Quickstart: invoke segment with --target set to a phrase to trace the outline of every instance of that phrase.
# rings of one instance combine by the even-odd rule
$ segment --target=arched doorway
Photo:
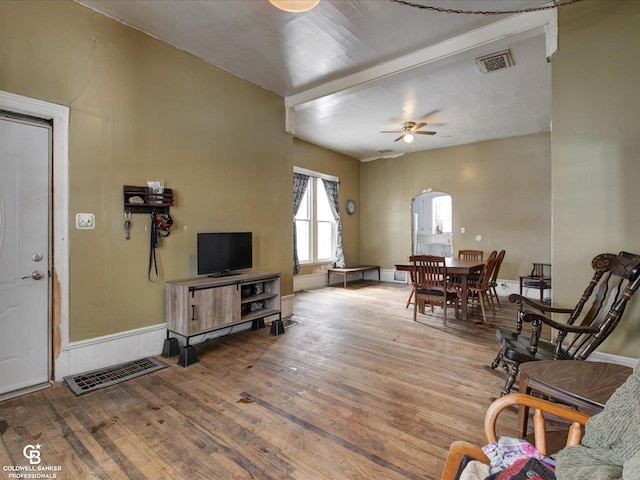
[[[429,190],[422,193],[413,198],[411,216],[412,214],[412,254],[424,254],[451,257],[453,250],[452,240],[453,236],[453,223],[452,200],[451,196],[443,192],[436,192]]]

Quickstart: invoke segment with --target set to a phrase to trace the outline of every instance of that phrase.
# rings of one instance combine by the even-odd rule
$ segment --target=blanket
[[[587,422],[583,439],[581,445],[563,448],[554,457],[556,461],[556,476],[558,480],[592,479],[605,480],[640,480],[640,362],[625,383],[614,392],[607,402],[603,411],[595,415]]]

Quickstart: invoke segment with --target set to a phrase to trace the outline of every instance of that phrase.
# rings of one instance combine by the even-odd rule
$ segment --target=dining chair
[[[458,258],[461,259],[479,260],[483,260],[483,251],[481,250],[459,250],[458,254]]]
[[[428,255],[411,256],[411,261],[414,265],[414,321],[417,321],[417,315],[418,307],[424,314],[424,308],[427,304],[431,306],[431,311],[435,305],[440,305],[443,309],[443,326],[446,326],[447,316],[447,306],[454,306],[456,319],[458,317],[459,311],[459,301],[457,293],[449,288],[447,270],[445,261],[445,257],[432,256]]]
[[[407,300],[405,308],[407,308],[408,310],[409,305],[414,302],[412,302],[414,294],[415,286],[414,276],[414,272],[413,269],[410,273],[409,271],[410,279],[410,283],[412,288],[409,296]]]
[[[489,282],[489,294],[493,297],[495,297],[495,300],[499,308],[502,309],[497,292],[497,279],[501,265],[504,259],[505,254],[505,250],[501,250],[498,254],[496,258]]]
[[[485,302],[494,317],[495,315],[495,310],[492,297],[491,297],[489,284],[497,255],[497,253],[494,249],[490,254],[486,261],[482,270],[476,278],[470,279],[470,283],[468,286],[468,296],[472,306],[477,300],[482,310],[483,321],[486,322]]]

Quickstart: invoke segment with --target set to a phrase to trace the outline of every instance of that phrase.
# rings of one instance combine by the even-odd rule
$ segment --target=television
[[[219,276],[234,274],[231,271],[252,268],[252,232],[235,232],[233,233],[197,233],[197,269],[198,275]]]

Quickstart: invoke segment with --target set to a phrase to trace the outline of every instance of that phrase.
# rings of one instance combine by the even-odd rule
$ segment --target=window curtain
[[[300,266],[297,249],[297,231],[295,217],[299,209],[307,187],[309,180],[309,176],[299,173],[294,172],[293,177],[293,274],[296,275],[300,272]]]
[[[338,187],[338,182],[324,179],[322,179],[336,222],[336,241],[335,262],[337,268],[345,268],[345,260],[342,239],[342,229],[340,212],[339,208]]]

